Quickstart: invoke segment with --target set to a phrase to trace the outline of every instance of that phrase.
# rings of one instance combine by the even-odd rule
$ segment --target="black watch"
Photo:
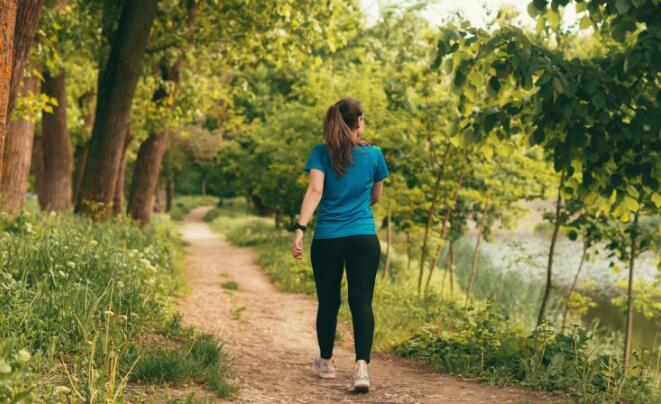
[[[304,226],[299,223],[295,223],[294,228],[294,230],[299,229],[303,231],[304,233],[306,229],[306,226]]]

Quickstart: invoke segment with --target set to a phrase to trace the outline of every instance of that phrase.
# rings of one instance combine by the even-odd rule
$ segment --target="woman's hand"
[[[300,260],[302,256],[303,252],[303,236],[304,234],[302,230],[298,229],[295,231],[295,235],[293,241],[292,240],[291,250],[293,258]]]

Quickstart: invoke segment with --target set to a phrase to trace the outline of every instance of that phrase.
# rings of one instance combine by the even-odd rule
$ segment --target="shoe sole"
[[[359,385],[354,385],[354,391],[358,393],[367,393],[369,390],[369,385],[363,384],[357,384]]]
[[[323,375],[319,374],[319,377],[323,379],[334,379],[335,377],[334,373],[333,375]]]

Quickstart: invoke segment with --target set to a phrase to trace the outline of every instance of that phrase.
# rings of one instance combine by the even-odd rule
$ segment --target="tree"
[[[12,175],[3,175],[0,182],[0,207],[10,216],[14,216],[22,209],[28,188],[34,136],[35,132],[35,118],[33,113],[26,113],[21,117],[15,117],[9,121],[6,138],[1,170]],[[16,110],[20,109],[21,99],[34,98],[38,90],[38,79],[34,74],[24,75],[23,84],[19,92],[19,99]]]
[[[47,211],[59,211],[69,209],[72,199],[72,153],[67,123],[67,100],[65,84],[65,77],[62,73],[53,78],[47,71],[44,77],[44,81],[42,85],[42,91],[48,96],[56,100],[56,104],[51,111],[44,110],[42,116],[42,129],[41,144],[43,156],[45,195],[41,208]]]
[[[36,30],[40,12],[43,5],[43,0],[26,0],[18,2],[11,0],[4,1],[0,9],[0,147],[0,156],[4,155],[4,146],[6,134],[6,125],[12,114],[25,67]],[[1,166],[0,168],[0,180],[3,175]]]
[[[149,36],[151,25],[156,13],[157,0],[139,0],[127,2],[123,5],[118,27],[112,41],[109,56],[103,71],[99,73],[98,92],[94,124],[91,137],[80,191],[76,205],[76,211],[90,215],[96,218],[104,218],[111,212],[122,150],[129,122],[131,106]]]

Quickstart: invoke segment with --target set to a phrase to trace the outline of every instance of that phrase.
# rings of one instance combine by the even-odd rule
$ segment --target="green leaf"
[[[654,192],[651,196],[651,200],[657,208],[661,208],[661,194]]]
[[[582,29],[586,29],[592,26],[592,22],[589,16],[585,16],[581,18],[580,23],[580,28]]]
[[[623,15],[627,13],[630,10],[631,4],[628,0],[616,0],[615,5],[618,12]]]
[[[552,81],[552,84],[555,90],[560,94],[564,93],[564,88],[559,78],[555,77]]]
[[[547,0],[533,0],[532,4],[533,4],[535,8],[541,12],[545,11],[545,10],[547,6]]]
[[[501,85],[497,77],[492,75],[488,82],[488,89],[489,95],[493,96],[497,95],[501,87]]]
[[[598,92],[593,95],[592,100],[593,106],[594,104],[595,109],[599,110],[605,107],[605,98],[603,94],[604,93]]]
[[[646,3],[646,0],[631,0],[631,3],[637,8],[641,7],[642,6]]]

